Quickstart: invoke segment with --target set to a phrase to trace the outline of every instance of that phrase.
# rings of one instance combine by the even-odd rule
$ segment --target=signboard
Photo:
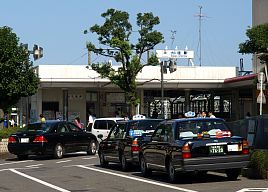
[[[257,98],[257,103],[267,104],[266,103],[266,98],[263,92],[260,92],[260,93]]]
[[[180,58],[193,59],[194,57],[194,51],[188,50],[168,50],[164,49],[166,50],[156,50],[156,54],[157,58]]]

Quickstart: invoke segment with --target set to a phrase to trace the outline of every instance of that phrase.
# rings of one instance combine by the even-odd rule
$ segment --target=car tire
[[[54,158],[59,159],[61,159],[63,157],[64,153],[64,148],[62,144],[60,143],[59,143],[55,145],[54,150]]]
[[[130,166],[130,164],[128,163],[124,154],[121,154],[120,158],[121,168],[124,172],[125,171],[129,170]]]
[[[90,155],[95,155],[97,151],[97,141],[93,140],[89,143],[87,154]]]
[[[106,168],[108,167],[109,162],[105,160],[105,156],[104,156],[103,152],[101,152],[99,153],[100,165],[101,167]]]
[[[233,169],[230,169],[226,170],[226,173],[228,180],[233,180],[231,181],[237,180],[237,179],[241,172],[241,169],[237,168]]]
[[[150,176],[152,173],[152,171],[148,168],[145,158],[142,156],[141,155],[140,162],[140,169],[143,176],[146,177]]]
[[[28,155],[17,155],[18,160],[24,160],[28,159]]]
[[[172,160],[170,160],[168,164],[167,171],[169,176],[169,180],[171,183],[175,183],[177,180],[177,174],[175,170],[175,168],[172,162]]]

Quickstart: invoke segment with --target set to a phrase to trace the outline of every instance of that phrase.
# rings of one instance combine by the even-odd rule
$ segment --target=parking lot
[[[183,191],[187,192],[202,191],[250,191],[268,191],[267,180],[251,180],[240,176],[237,181],[228,181],[224,173],[208,172],[207,176],[201,177],[196,175],[192,176],[186,176],[175,184],[170,184],[166,174],[160,173],[154,173],[151,177],[147,178],[142,177],[138,168],[133,168],[127,172],[122,172],[119,165],[115,164],[111,164],[109,168],[105,169],[100,167],[98,156],[88,156],[84,153],[71,154],[60,160],[52,159],[49,157],[31,157],[27,160],[19,162],[15,156],[6,154],[1,156],[0,165],[0,176],[1,180],[0,189],[1,192],[14,191],[25,191],[30,192],[37,191],[41,192],[50,191],[73,192],[102,191],[125,191],[129,192],[142,191],[152,191],[156,192],[169,191]]]

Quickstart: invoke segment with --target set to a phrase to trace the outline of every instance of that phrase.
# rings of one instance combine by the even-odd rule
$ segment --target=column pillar
[[[190,89],[185,89],[185,112],[191,111],[190,110]]]
[[[68,120],[68,89],[63,89],[63,120]]]
[[[233,89],[232,92],[231,107],[231,119],[234,120],[239,120],[240,116],[240,110],[239,106],[240,108],[239,101],[239,90],[237,89]]]

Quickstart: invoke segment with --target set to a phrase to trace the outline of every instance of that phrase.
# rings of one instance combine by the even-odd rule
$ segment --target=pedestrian
[[[245,119],[246,118],[247,119],[251,117],[250,112],[247,112],[246,115]]]
[[[45,123],[46,121],[46,120],[43,114],[40,114],[40,119],[41,123]]]
[[[91,131],[94,120],[94,118],[90,110],[88,113],[89,115],[87,127],[87,131]]]
[[[118,111],[115,111],[115,117],[120,117],[120,115]]]
[[[207,115],[206,111],[202,111],[202,115],[201,113],[202,117],[202,118],[206,118],[207,116]]]
[[[12,119],[8,121],[10,121],[10,126],[13,127],[15,126],[15,123],[14,118],[10,118]]]
[[[152,118],[157,119],[158,117],[158,113],[155,109],[152,114]]]
[[[80,118],[79,117],[75,117],[74,122],[77,126],[78,127],[81,129],[83,128],[82,123],[81,125]]]
[[[213,115],[212,111],[211,111],[208,113],[210,118],[216,118],[214,114]]]

